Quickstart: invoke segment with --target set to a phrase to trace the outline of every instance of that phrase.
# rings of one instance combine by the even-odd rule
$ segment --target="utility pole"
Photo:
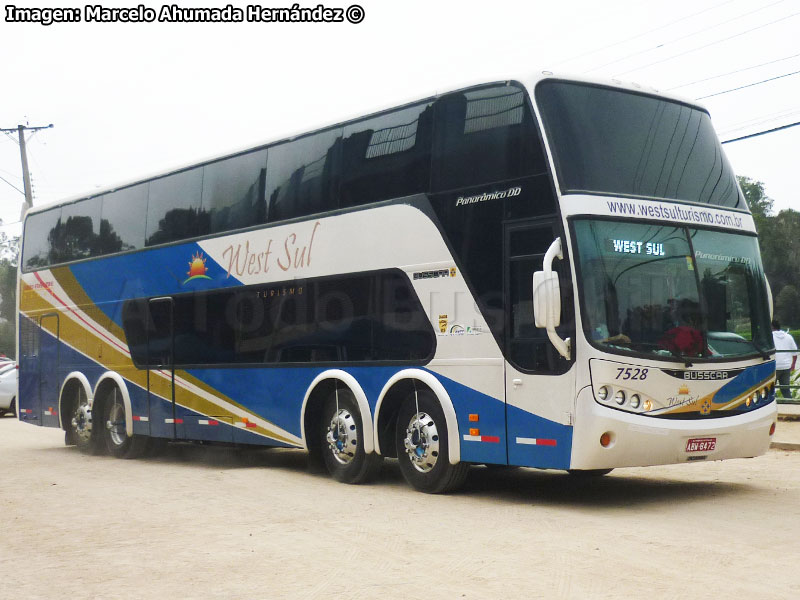
[[[32,206],[32,190],[25,143],[25,130],[36,132],[43,129],[53,128],[53,124],[48,125],[32,127],[24,125],[18,125],[16,129],[0,129],[0,132],[11,133],[15,131],[18,133],[18,141],[20,149],[21,161],[23,174],[24,190],[26,200],[21,212],[21,219]]]

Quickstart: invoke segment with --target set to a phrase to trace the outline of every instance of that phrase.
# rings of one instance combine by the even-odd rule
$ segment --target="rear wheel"
[[[323,409],[319,436],[322,441],[322,454],[325,466],[333,478],[344,483],[357,484],[366,482],[376,475],[383,458],[375,453],[367,454],[364,450],[364,429],[357,403],[351,391],[347,388],[339,388],[327,398]]]
[[[402,473],[407,482],[417,490],[428,493],[445,493],[459,488],[465,482],[469,467],[468,463],[449,464],[448,435],[445,417],[438,400],[429,392],[418,392],[405,399],[399,410],[396,429],[396,450]]]
[[[69,420],[65,440],[68,444],[72,441],[80,451],[89,454],[100,454],[104,448],[98,427],[93,426],[93,420],[92,411],[83,388],[79,386],[68,415]]]
[[[105,445],[110,454],[118,458],[136,458],[140,456],[146,451],[148,438],[144,436],[127,436],[125,408],[118,390],[114,388],[111,395],[104,404],[103,433]]]

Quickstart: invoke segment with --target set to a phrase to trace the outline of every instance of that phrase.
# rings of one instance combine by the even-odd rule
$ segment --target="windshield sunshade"
[[[696,359],[725,359],[767,352],[772,347],[763,274],[756,237],[672,226],[582,220],[575,222],[583,296],[583,325],[587,338],[594,344],[614,352],[654,356],[688,361]]]

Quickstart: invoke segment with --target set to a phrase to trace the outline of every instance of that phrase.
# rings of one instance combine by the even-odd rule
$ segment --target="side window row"
[[[423,361],[433,354],[436,340],[432,327],[406,275],[396,269],[337,277],[289,281],[275,284],[190,293],[167,298],[129,300],[124,303],[122,313],[123,325],[134,363],[141,368],[173,365],[273,364],[319,362],[343,362],[352,363],[382,361],[403,362]]]
[[[544,172],[546,164],[524,90],[508,84],[462,91],[282,143],[193,168],[33,215],[26,222],[22,267],[27,270],[85,258],[145,247],[424,192],[438,192],[469,187]]]

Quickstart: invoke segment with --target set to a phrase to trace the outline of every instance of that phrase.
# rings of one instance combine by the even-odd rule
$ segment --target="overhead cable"
[[[798,16],[800,12],[796,12],[781,18],[752,28],[735,34],[683,52],[633,69],[613,75],[617,77],[641,70],[651,66],[663,63],[695,52],[730,40],[763,28],[768,27],[791,18]]]

